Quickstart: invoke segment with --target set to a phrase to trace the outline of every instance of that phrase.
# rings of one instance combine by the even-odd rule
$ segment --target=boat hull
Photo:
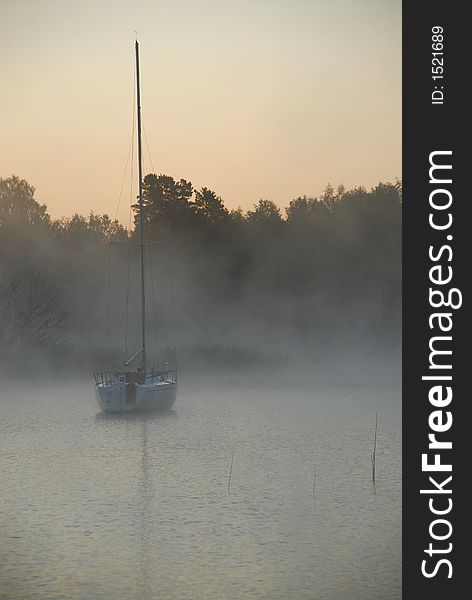
[[[141,383],[132,383],[124,381],[119,381],[119,376],[106,383],[100,383],[96,385],[97,400],[100,407],[103,411],[108,412],[149,411],[169,411],[175,403],[177,391],[177,382],[156,381],[155,379]]]

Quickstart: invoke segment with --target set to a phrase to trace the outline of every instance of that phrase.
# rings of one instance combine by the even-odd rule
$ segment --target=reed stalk
[[[228,494],[232,493],[230,491],[230,490],[232,475],[233,463],[234,457],[234,453],[233,451],[231,458],[231,462],[229,474],[228,479]]]
[[[371,456],[372,470],[372,481],[375,486],[376,480],[376,454],[377,442],[378,420],[378,412],[376,412],[375,425],[374,435],[373,448]]]

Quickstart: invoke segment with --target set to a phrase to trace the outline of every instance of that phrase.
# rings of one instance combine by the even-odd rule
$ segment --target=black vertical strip
[[[470,595],[468,583],[469,561],[469,523],[464,510],[470,501],[466,488],[468,482],[470,447],[465,440],[471,439],[469,406],[472,401],[468,383],[470,346],[468,339],[472,332],[470,325],[468,285],[471,255],[468,242],[472,237],[470,221],[471,192],[466,187],[466,178],[472,170],[469,164],[470,111],[466,108],[466,88],[470,86],[470,24],[466,19],[464,3],[431,1],[425,2],[403,1],[403,369],[403,599],[461,598]],[[443,418],[450,410],[454,419],[450,430],[436,434],[437,440],[452,441],[453,450],[428,450],[429,416],[436,409],[427,398],[430,388],[442,382],[423,381],[422,375],[452,375],[452,381],[443,383],[452,388],[453,398],[450,405],[442,408]],[[453,156],[437,159],[444,164],[452,164],[452,184],[429,183],[430,152],[451,150]],[[454,354],[442,356],[441,364],[452,363],[452,370],[429,370],[430,340],[437,335],[452,336],[452,342],[443,341],[443,349],[452,349]],[[429,300],[429,287],[442,290],[445,295],[454,287],[463,293],[462,308],[431,308]],[[447,189],[453,196],[452,208],[442,211],[431,210],[429,196],[436,189]],[[422,472],[421,456],[429,451],[429,463],[438,452],[442,463],[452,463],[452,472]],[[436,519],[448,520],[453,528],[449,538],[439,541],[430,536],[430,525]],[[452,267],[452,282],[435,286],[430,280],[430,267],[441,264],[445,275]],[[452,314],[453,327],[449,333],[439,331],[437,319],[430,328],[429,316],[439,312]],[[452,489],[452,494],[420,494],[420,489],[435,489],[428,476],[440,483],[451,475],[452,483],[443,488]],[[443,55],[433,56],[434,26],[443,28]],[[450,212],[453,220],[451,228],[443,231],[433,229],[429,223],[429,213],[444,224]],[[430,245],[436,257],[441,248],[449,245],[453,249],[452,261],[446,249],[439,260],[433,262],[428,255]],[[438,509],[446,509],[451,498],[452,512],[437,516],[430,511],[429,500]],[[436,536],[447,536],[448,525],[438,523],[432,527]],[[444,92],[444,104],[432,104],[432,93]],[[438,74],[442,65],[444,78],[433,80],[433,67]],[[451,562],[453,578],[448,578],[448,563],[437,564],[443,559]],[[437,574],[429,578],[422,574],[422,563],[425,559],[425,571],[431,574],[437,569]],[[445,201],[447,193],[439,193],[435,198]],[[426,553],[431,543],[433,554]],[[436,101],[440,100],[441,94],[435,93]]]

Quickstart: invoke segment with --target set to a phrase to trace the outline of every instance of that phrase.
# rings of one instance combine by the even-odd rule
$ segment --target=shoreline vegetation
[[[360,355],[355,353],[353,349],[337,354],[335,362],[332,353],[315,357],[308,352],[298,356],[273,353],[259,349],[224,346],[209,346],[196,345],[177,348],[179,372],[182,381],[203,384],[209,380],[222,385],[242,385],[249,386],[262,384],[266,387],[270,382],[277,387],[303,388],[308,386],[312,389],[352,387],[397,387],[400,380],[401,364],[398,352],[393,348],[385,348],[380,353],[378,347],[374,347]],[[107,350],[95,347],[78,348],[69,344],[51,344],[46,347],[31,347],[25,352],[0,353],[1,366],[0,375],[3,381],[31,383],[59,382],[69,379],[74,381],[93,380],[92,373],[96,370],[113,370],[124,363],[122,348]],[[164,358],[167,350],[171,357],[175,349],[165,349]]]
[[[250,211],[227,210],[222,199],[209,188],[194,189],[190,181],[150,173],[144,180],[145,234],[147,242],[167,241],[149,247],[147,268],[150,272],[149,311],[162,337],[149,336],[149,351],[152,363],[171,361],[176,338],[178,361],[183,373],[209,372],[291,372],[301,368],[321,372],[335,369],[355,372],[354,362],[366,365],[399,360],[401,328],[401,183],[381,183],[368,191],[361,187],[350,190],[328,186],[320,197],[303,196],[290,201],[284,214],[271,200],[261,199]],[[136,280],[138,260],[134,249],[137,212],[134,204],[135,223],[130,231],[107,215],[75,216],[54,220],[35,199],[35,189],[26,180],[13,176],[0,181],[0,374],[21,376],[25,370],[35,374],[60,372],[81,373],[120,366],[127,350],[134,351],[140,324],[131,320],[138,298]]]

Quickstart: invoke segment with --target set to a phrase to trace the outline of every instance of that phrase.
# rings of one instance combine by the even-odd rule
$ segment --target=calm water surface
[[[163,416],[127,418],[99,415],[91,382],[70,385],[8,386],[0,392],[0,597],[7,599],[174,599],[367,600],[399,599],[401,595],[401,418],[399,391],[317,391],[199,385],[196,389],[183,382],[173,414]],[[372,487],[370,459],[376,410],[379,414],[377,486]],[[228,477],[234,452],[231,486],[228,494]]]

